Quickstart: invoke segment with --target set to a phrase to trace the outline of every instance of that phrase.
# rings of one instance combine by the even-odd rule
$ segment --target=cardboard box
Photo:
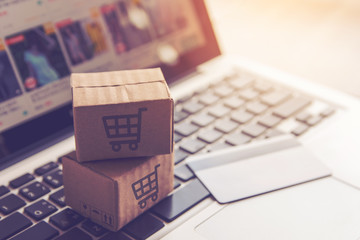
[[[152,69],[121,71],[97,73],[77,73],[71,75],[75,135],[77,158],[80,162],[104,159],[109,159],[167,154],[173,152],[173,113],[174,103],[163,75],[160,68]]]
[[[142,157],[132,159],[96,161],[83,163],[77,162],[75,152],[74,152],[62,158],[63,164],[63,177],[66,203],[81,214],[108,229],[114,231],[118,230],[162,199],[173,190],[174,154],[159,155],[151,157]]]

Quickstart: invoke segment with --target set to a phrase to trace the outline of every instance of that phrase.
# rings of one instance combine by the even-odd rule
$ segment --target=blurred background
[[[356,0],[220,0],[206,0],[223,53],[239,55],[299,76],[332,86],[354,95],[360,98],[360,1]]]

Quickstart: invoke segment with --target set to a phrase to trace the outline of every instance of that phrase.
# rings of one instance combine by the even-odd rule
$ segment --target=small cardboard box
[[[96,161],[81,163],[77,161],[75,152],[74,152],[62,158],[63,164],[63,177],[66,203],[81,214],[108,229],[114,231],[118,230],[162,199],[173,190],[174,154],[159,155],[151,157],[140,157],[132,159],[114,160]]]
[[[71,75],[71,80],[73,99],[74,124],[77,158],[81,162],[105,159],[110,159],[145,156],[151,156],[161,154],[167,154],[173,152],[173,102],[166,82],[160,68],[96,73],[75,73]]]

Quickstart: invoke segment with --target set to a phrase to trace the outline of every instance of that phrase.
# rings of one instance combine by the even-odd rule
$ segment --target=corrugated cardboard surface
[[[116,86],[96,87],[87,87],[73,88],[73,95],[77,96],[74,100],[74,107],[84,106],[101,105],[113,104],[122,103],[144,101],[150,101],[156,99],[168,99],[170,98],[166,89],[164,82],[156,81],[158,82],[153,82],[137,84]]]
[[[77,120],[74,122],[76,142],[77,155],[79,162],[104,159],[111,159],[128,157],[149,156],[160,154],[164,154],[172,152],[173,144],[173,102],[168,100],[156,100],[152,101],[102,106],[100,110],[97,106],[88,107],[82,107],[74,109],[74,119]],[[141,124],[133,132],[137,131],[139,136],[124,137],[122,136],[108,138],[102,116],[125,115],[137,114],[140,108],[146,108],[147,110],[141,113]],[[129,141],[133,141],[137,143],[137,150],[130,149]],[[121,149],[117,151],[112,150],[113,144],[120,145]],[[137,123],[134,118],[130,123]]]
[[[156,99],[171,99],[170,93],[163,75],[159,67],[154,69],[131,70],[123,71],[93,73],[75,73],[71,75],[71,84],[74,98],[73,103],[74,107],[82,106],[101,105],[123,103],[127,102],[144,101]]]
[[[151,81],[164,80],[164,77],[160,69],[160,68],[148,69],[127,70],[107,72],[83,73],[72,73],[71,85],[74,87],[102,86],[111,86],[121,84],[130,84],[145,83]],[[119,80],[119,75],[120,73],[121,80]]]
[[[76,162],[72,160],[68,161],[69,158],[63,158],[63,173],[65,197],[67,204],[84,216],[89,217],[96,222],[101,223],[106,214],[112,219],[112,225],[108,224],[107,228],[112,228],[117,225],[115,214],[117,207],[117,196],[116,185],[112,179],[101,174],[96,174],[91,170],[83,166],[81,166]]]
[[[173,188],[174,154],[161,155],[150,157],[137,158],[129,160],[111,160],[80,163],[77,161],[74,153],[63,158],[63,175],[66,203],[79,213],[110,230],[116,231],[158,202],[171,192]],[[155,202],[152,197],[156,190],[154,190],[136,200],[132,185],[133,183],[145,177],[143,183],[146,184],[148,174],[154,173],[155,168],[157,173],[157,182],[158,190]],[[139,207],[141,202],[145,204],[144,208]],[[153,174],[151,180],[155,180]]]
[[[82,162],[103,159],[110,159],[128,157],[148,156],[171,153],[173,149],[173,101],[166,83],[160,69],[146,69],[142,70],[138,70],[98,73],[76,74],[71,75],[73,98],[75,136],[78,160]],[[139,132],[139,136],[121,136],[114,130],[109,130],[102,117],[107,116],[118,118],[141,113],[141,121],[138,122],[134,117],[128,123],[123,117],[121,124],[136,124],[140,128],[132,127],[131,132]],[[128,141],[133,143],[136,142],[136,149],[130,147]],[[113,145],[121,149],[114,150]],[[140,113],[140,109],[146,109]],[[123,127],[121,131],[127,131]]]

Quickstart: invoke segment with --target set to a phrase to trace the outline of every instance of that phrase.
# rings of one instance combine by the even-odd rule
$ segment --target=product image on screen
[[[121,27],[126,37],[126,41],[130,49],[132,49],[149,42],[154,38],[152,35],[150,23],[146,13],[142,7],[142,5],[134,3],[129,1],[121,2],[117,4],[119,11],[119,18]]]
[[[120,25],[119,18],[119,14],[115,4],[109,4],[101,7],[101,9],[102,15],[105,21],[106,26],[111,35],[111,39],[117,54],[121,54],[129,49],[129,43],[128,45],[127,40],[125,37],[124,32],[121,26]]]
[[[50,83],[61,79],[70,74],[70,72],[60,48],[59,43],[54,32],[53,26],[40,26],[38,27],[32,28],[25,31],[6,37],[6,42],[10,50],[15,62],[20,75],[24,84],[26,90],[30,91]]]
[[[76,65],[87,61],[103,53],[107,50],[107,47],[102,27],[98,21],[90,18],[82,19],[81,20],[73,21],[69,19],[64,20],[57,23],[58,28],[65,46],[72,65]]]
[[[169,34],[181,29],[185,28],[187,25],[187,19],[185,15],[187,13],[182,3],[165,0],[160,0],[156,1],[142,1],[143,7],[149,18],[149,19],[153,26],[155,33],[157,37],[162,37]]]
[[[16,77],[12,68],[8,57],[5,51],[2,47],[1,41],[0,43],[0,103],[7,100],[19,95],[21,95],[22,92],[18,83]]]

